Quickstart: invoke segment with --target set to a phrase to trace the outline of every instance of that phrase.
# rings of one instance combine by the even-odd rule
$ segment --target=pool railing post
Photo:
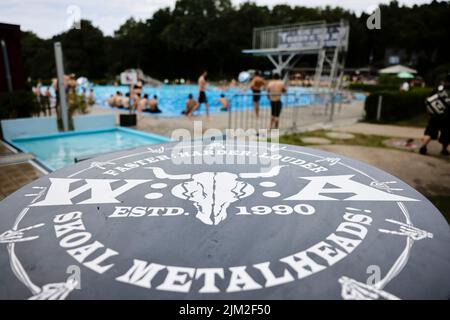
[[[68,132],[68,116],[67,105],[66,94],[64,84],[64,69],[62,51],[61,42],[54,42],[54,48],[56,64],[58,83],[58,90],[60,106],[61,113],[63,125],[63,130]]]

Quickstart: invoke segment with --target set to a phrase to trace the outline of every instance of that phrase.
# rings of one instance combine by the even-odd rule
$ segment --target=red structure
[[[24,66],[22,57],[21,38],[21,31],[19,25],[0,23],[0,43],[2,39],[5,42],[8,58],[13,90],[23,90],[25,86],[25,81]],[[6,72],[5,61],[0,44],[0,92],[4,92],[8,91],[7,75]]]

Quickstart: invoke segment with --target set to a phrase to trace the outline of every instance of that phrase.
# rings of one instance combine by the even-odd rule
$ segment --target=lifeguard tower
[[[345,56],[348,48],[349,30],[348,21],[342,20],[338,23],[327,23],[324,21],[259,28],[254,29],[253,36],[253,49],[243,50],[243,53],[250,54],[257,56],[265,56],[273,63],[276,72],[283,76],[287,80],[289,77],[289,73],[300,59],[303,55],[317,55],[317,64],[315,69],[314,82],[314,89],[317,90],[324,88],[332,91],[339,90],[345,62]]]

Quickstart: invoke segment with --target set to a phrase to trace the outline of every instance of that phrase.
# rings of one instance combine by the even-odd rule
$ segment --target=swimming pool
[[[198,85],[164,85],[154,88],[155,87],[144,86],[143,90],[143,94],[148,94],[150,98],[154,95],[158,95],[159,108],[164,112],[158,116],[178,117],[184,109],[187,98],[189,94],[193,94],[195,100],[197,99],[198,89]],[[242,95],[251,94],[251,90],[239,88],[220,87],[209,85],[206,93],[209,101],[211,113],[221,113],[218,101],[222,93],[230,100],[236,94]],[[104,108],[110,108],[105,101],[119,90],[124,96],[129,90],[129,86],[120,86],[106,85],[102,86],[96,85],[92,87],[96,104]],[[321,103],[318,99],[311,95],[311,89],[300,87],[291,87],[288,89],[289,97],[289,105],[306,106],[315,103]],[[261,108],[269,108],[269,103],[264,91],[260,104]],[[244,103],[246,108],[252,108],[252,101],[250,95],[238,103]],[[358,100],[362,100],[366,98],[363,94],[354,93],[353,99]],[[198,114],[205,114],[204,106],[198,110]]]
[[[20,150],[34,154],[38,159],[42,163],[51,170],[56,170],[74,164],[74,159],[88,156],[141,146],[157,144],[169,141],[171,140],[162,136],[142,132],[130,129],[118,127],[109,129],[100,130],[78,131],[39,136],[14,138],[9,142]]]

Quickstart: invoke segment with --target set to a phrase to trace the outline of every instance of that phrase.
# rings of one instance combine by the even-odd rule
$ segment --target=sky
[[[6,23],[19,24],[23,31],[32,31],[43,38],[49,38],[68,29],[75,17],[79,16],[83,19],[91,20],[95,26],[99,27],[105,35],[112,35],[119,26],[129,18],[144,19],[150,18],[154,12],[161,8],[174,6],[176,0],[0,0],[0,22]],[[258,4],[271,6],[279,4],[285,4],[311,7],[338,6],[351,10],[359,14],[372,8],[381,3],[387,3],[391,0],[273,0],[252,0]],[[417,4],[430,3],[432,0],[399,0],[400,4],[411,6]],[[233,4],[237,5],[248,0],[232,0]]]

